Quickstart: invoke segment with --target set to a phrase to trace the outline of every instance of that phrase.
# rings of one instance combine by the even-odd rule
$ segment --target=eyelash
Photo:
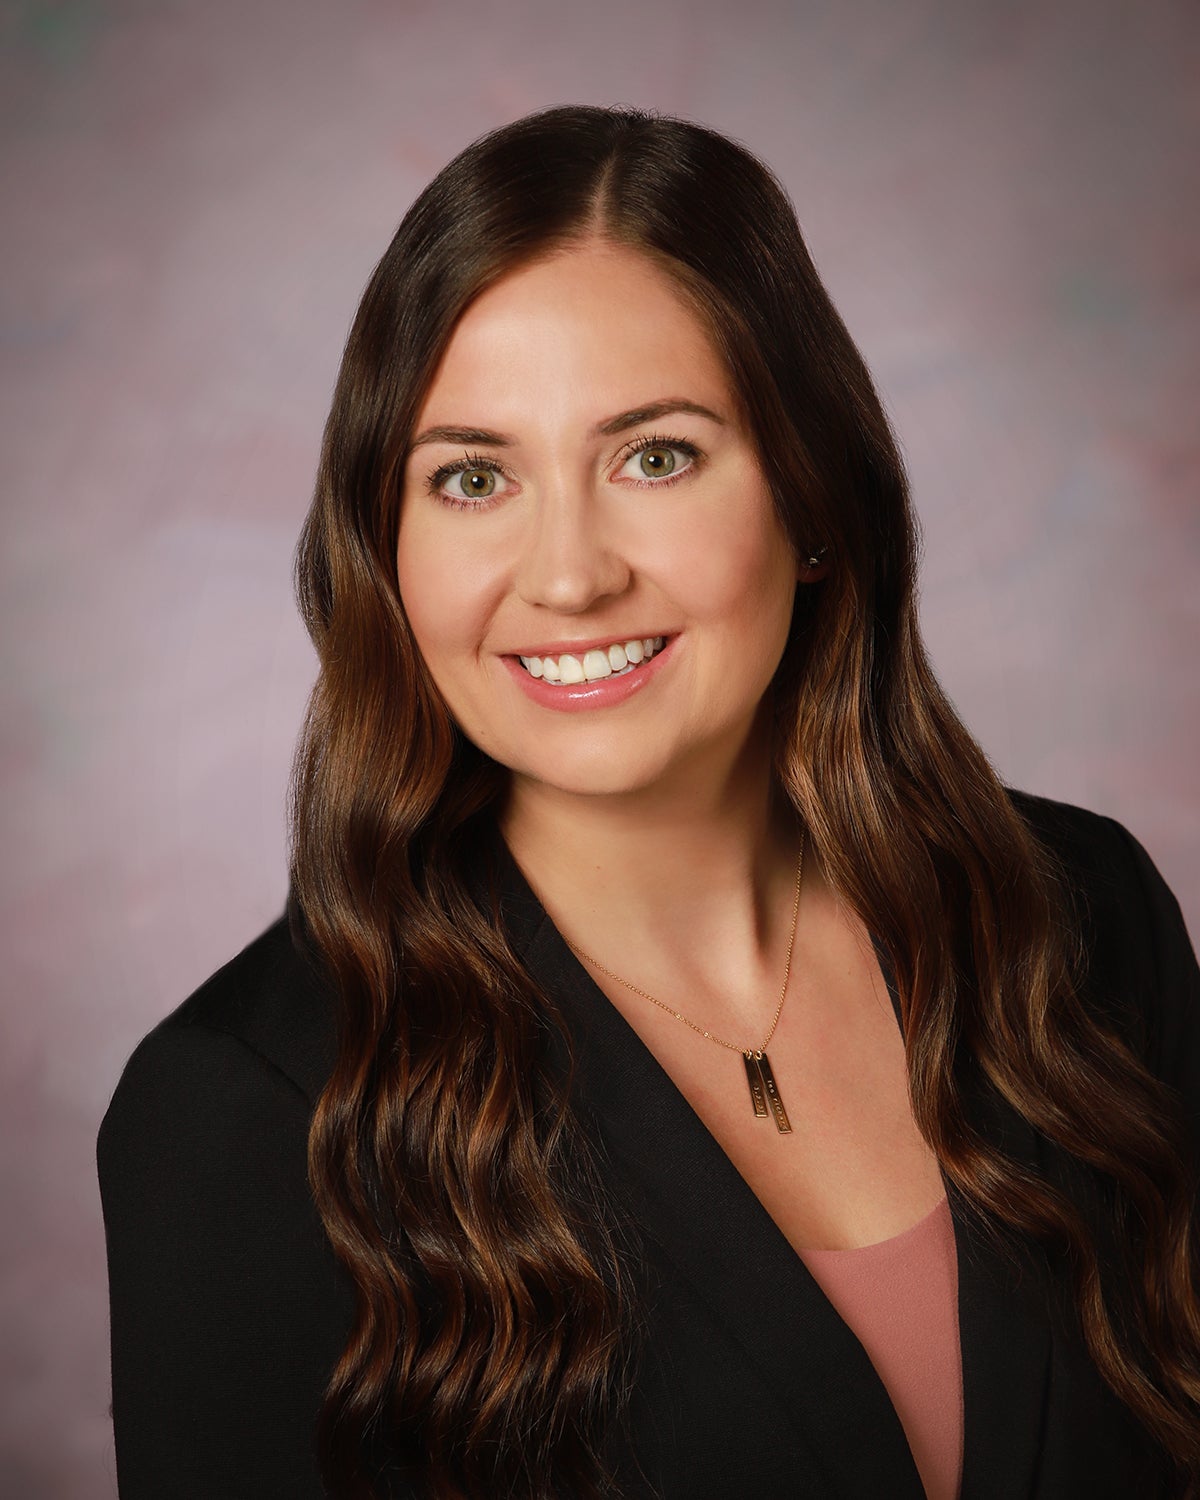
[[[453,509],[469,510],[486,508],[493,497],[486,497],[473,501],[465,496],[457,496],[440,493],[442,484],[455,474],[475,470],[487,470],[505,475],[503,468],[493,460],[474,453],[469,453],[460,458],[439,467],[426,476],[426,486],[429,493]]]
[[[476,453],[469,453],[437,468],[426,476],[426,486],[429,493],[453,509],[467,510],[488,508],[494,497],[483,497],[477,500],[442,493],[441,486],[455,474],[476,470],[492,471],[509,478],[503,467],[495,460]],[[635,479],[626,481],[639,488],[650,489],[665,488],[694,473],[702,459],[701,451],[688,440],[657,434],[653,434],[636,439],[622,451],[618,459],[618,468],[638,453],[655,448],[670,448],[681,452],[691,461],[683,471],[657,479]]]
[[[631,481],[636,487],[657,489],[667,487],[694,473],[700,463],[701,455],[697,447],[686,440],[659,435],[652,435],[635,440],[620,456],[621,466],[638,453],[654,448],[676,449],[684,453],[690,461],[689,466],[681,472],[672,474],[658,480],[638,479]]]

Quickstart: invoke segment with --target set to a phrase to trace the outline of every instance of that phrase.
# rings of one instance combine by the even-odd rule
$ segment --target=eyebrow
[[[725,418],[703,405],[685,398],[668,398],[625,411],[596,424],[588,435],[592,437],[611,436],[668,415],[683,412],[704,417],[720,425],[727,425]],[[447,426],[435,426],[422,431],[410,445],[409,452],[430,443],[469,444],[484,444],[501,447],[516,446],[518,440],[510,435],[479,428]]]

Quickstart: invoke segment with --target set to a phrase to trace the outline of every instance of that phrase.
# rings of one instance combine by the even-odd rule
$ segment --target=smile
[[[590,649],[578,655],[569,653],[552,656],[519,656],[518,660],[530,675],[547,683],[568,686],[627,675],[652,659],[664,647],[664,637],[656,636],[611,643],[606,647]]]

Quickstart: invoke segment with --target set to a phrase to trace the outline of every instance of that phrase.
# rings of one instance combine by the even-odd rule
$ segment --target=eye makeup
[[[700,451],[695,445],[687,440],[658,435],[650,435],[636,440],[625,448],[619,458],[622,467],[639,454],[657,449],[681,452],[690,460],[686,467],[678,471],[674,470],[658,478],[644,477],[631,478],[630,482],[641,488],[662,488],[675,483],[696,471],[702,459]]]
[[[475,472],[497,474],[506,479],[503,467],[494,459],[471,453],[440,466],[426,476],[425,485],[428,493],[452,508],[459,509],[482,509],[501,497],[490,491],[486,494],[474,497],[446,493],[442,488],[443,484],[454,475]]]
[[[453,509],[484,509],[499,500],[506,490],[497,494],[494,487],[485,494],[474,496],[447,492],[442,487],[457,474],[487,473],[509,479],[505,467],[493,458],[477,453],[468,453],[437,467],[425,477],[425,488],[429,494]],[[626,445],[614,461],[619,469],[641,453],[658,449],[683,454],[687,460],[686,465],[658,477],[644,476],[627,476],[623,482],[645,489],[666,488],[695,473],[703,461],[703,455],[695,444],[685,439],[661,434],[648,434]]]

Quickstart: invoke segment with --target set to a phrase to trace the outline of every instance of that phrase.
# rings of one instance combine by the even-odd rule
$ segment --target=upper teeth
[[[566,653],[556,656],[520,656],[519,660],[531,675],[555,683],[572,684],[598,680],[629,671],[663,649],[664,637],[656,636],[616,643],[604,648],[591,649],[580,655]]]

